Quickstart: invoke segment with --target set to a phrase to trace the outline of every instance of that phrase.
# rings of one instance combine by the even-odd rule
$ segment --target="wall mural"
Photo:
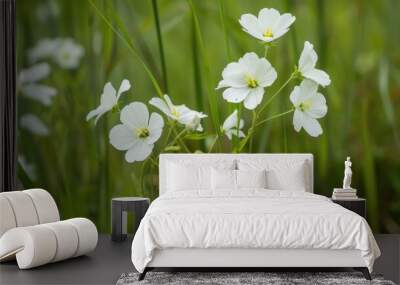
[[[87,0],[77,5],[71,0],[20,1],[17,11],[18,90],[19,149],[18,174],[22,188],[43,187],[53,194],[64,218],[80,215],[93,219],[102,232],[110,231],[110,199],[119,196],[145,196],[154,199],[158,194],[158,155],[164,152],[226,152],[230,153],[253,152],[309,152],[315,155],[315,193],[330,196],[333,189],[343,184],[343,162],[347,156],[352,156],[352,186],[357,188],[359,196],[367,198],[368,221],[376,232],[400,232],[400,159],[399,114],[395,109],[400,107],[400,40],[395,28],[400,22],[391,6],[400,6],[396,1],[309,1],[305,2],[287,1],[109,1]]]

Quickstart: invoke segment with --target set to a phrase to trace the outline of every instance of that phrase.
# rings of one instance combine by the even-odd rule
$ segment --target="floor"
[[[121,274],[125,272],[135,271],[130,260],[130,250],[131,240],[119,243],[115,243],[110,240],[110,236],[106,235],[100,235],[97,249],[89,255],[44,266],[28,270],[18,270],[15,262],[9,262],[0,265],[0,285],[19,284],[115,284]],[[400,283],[400,235],[376,235],[376,238],[382,252],[382,256],[375,263],[375,272],[383,274],[385,278],[393,281],[396,283]]]

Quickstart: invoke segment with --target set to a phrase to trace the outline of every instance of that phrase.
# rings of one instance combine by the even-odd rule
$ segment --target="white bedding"
[[[328,198],[318,195],[305,192],[251,189],[237,191],[200,192],[196,191],[172,192],[164,194],[154,201],[141,222],[132,244],[132,261],[136,269],[141,273],[152,259],[153,251],[157,249],[174,248],[255,248],[324,249],[359,249],[367,267],[372,271],[374,260],[380,255],[380,251],[365,219],[354,213],[332,202]]]

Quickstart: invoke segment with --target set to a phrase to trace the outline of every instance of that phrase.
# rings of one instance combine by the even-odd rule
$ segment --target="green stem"
[[[290,81],[296,77],[296,72],[293,72],[286,82],[267,100],[265,104],[261,106],[258,112],[257,116],[259,116],[262,112],[273,100],[288,84]]]
[[[256,124],[253,125],[253,123],[246,136],[242,141],[239,148],[238,153],[239,151],[240,153],[247,143],[247,142],[252,136],[254,132],[255,128],[263,124],[264,123],[276,118],[286,115],[294,111],[295,109],[293,108],[285,112],[274,115],[261,121]],[[252,121],[255,122],[255,120]],[[253,118],[254,120],[254,117]],[[251,149],[250,150],[251,152]]]
[[[239,131],[240,133],[240,121],[242,109],[242,104],[240,104],[238,108],[237,117],[237,123],[236,127],[237,129],[236,138],[231,138],[236,142],[234,148],[236,152],[237,147],[238,148],[240,140]]]
[[[267,56],[270,45],[266,44],[265,46],[264,57],[267,58]]]
[[[125,38],[111,23],[100,10],[93,2],[92,0],[88,0],[88,1],[94,9],[96,12],[107,25],[122,41],[127,47],[130,52],[140,61],[154,86],[158,94],[162,99],[163,93],[155,77],[147,65],[141,58],[130,41],[130,40]]]
[[[168,79],[166,66],[165,57],[164,51],[162,38],[160,21],[159,16],[157,2],[157,0],[152,0],[152,4],[154,16],[156,24],[157,37],[160,55],[160,56],[163,78],[165,90],[167,94],[169,93],[168,88]]]
[[[179,142],[179,143],[183,149],[185,149],[186,152],[190,152],[189,148],[186,145],[182,139],[181,141],[181,137],[186,131],[187,133],[187,129],[186,128],[184,129],[179,133],[178,134],[174,127],[173,129],[172,129],[175,135],[175,137],[173,141],[169,146],[171,146]]]
[[[249,149],[250,154],[252,152],[253,136],[257,115],[255,110],[253,110],[253,114],[252,123],[250,130],[248,134],[250,134]]]
[[[254,126],[257,127],[267,122],[276,118],[281,117],[290,113],[294,112],[295,110],[295,108],[293,108],[289,110],[282,113],[277,114],[267,118],[259,122]]]

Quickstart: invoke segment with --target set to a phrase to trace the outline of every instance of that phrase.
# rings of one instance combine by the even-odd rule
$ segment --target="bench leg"
[[[143,272],[139,274],[138,281],[142,281],[145,277],[146,274],[148,270],[148,268],[146,267]]]
[[[372,280],[371,276],[367,267],[357,267],[353,269],[356,269],[354,270],[360,271],[362,272],[366,280]]]

